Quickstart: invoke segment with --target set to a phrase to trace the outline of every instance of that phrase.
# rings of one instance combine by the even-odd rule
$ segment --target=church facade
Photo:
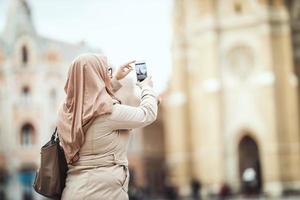
[[[256,192],[275,196],[294,191],[300,191],[300,141],[299,118],[299,62],[300,54],[299,35],[300,9],[299,1],[269,0],[228,0],[224,1],[200,0],[175,0],[173,11],[173,41],[172,50],[173,72],[167,97],[164,103],[164,118],[166,162],[168,170],[168,176],[173,185],[177,186],[180,194],[185,195],[190,193],[189,186],[192,179],[200,180],[205,195],[218,193],[223,185],[228,185],[234,193],[242,192],[246,171],[252,170],[255,178]]]

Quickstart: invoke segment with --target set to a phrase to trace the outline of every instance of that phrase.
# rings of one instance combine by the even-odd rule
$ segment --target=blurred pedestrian
[[[129,187],[128,191],[129,199],[132,200],[143,200],[147,197],[146,196],[144,193],[143,188],[141,188],[141,187],[137,185],[135,177],[135,173],[133,169],[129,169],[130,174]]]
[[[191,180],[191,182],[192,196],[193,200],[200,200],[201,198],[201,182],[198,180],[194,178],[194,179]]]
[[[258,183],[257,179],[256,172],[253,168],[250,167],[245,169],[242,175],[243,183],[243,193],[249,196],[251,195],[255,195],[257,190]]]
[[[172,183],[169,179],[166,179],[165,183],[164,184],[164,188],[165,198],[169,200],[177,200],[178,198],[178,194],[176,186],[173,184]]]
[[[220,188],[219,194],[219,198],[220,200],[224,200],[231,196],[231,192],[232,194],[230,186],[226,183],[223,183]]]

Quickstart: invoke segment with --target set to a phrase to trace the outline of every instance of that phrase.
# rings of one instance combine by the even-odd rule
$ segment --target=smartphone
[[[135,68],[137,77],[137,81],[141,82],[142,81],[145,79],[146,79],[147,75],[147,71],[146,62],[144,61],[138,61],[136,62],[135,63]]]

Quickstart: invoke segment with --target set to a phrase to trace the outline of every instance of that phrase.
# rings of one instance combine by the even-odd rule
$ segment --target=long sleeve
[[[141,94],[141,102],[139,106],[137,107],[130,106],[126,105],[115,104],[113,107],[112,113],[108,119],[108,121],[112,129],[116,130],[117,129],[125,129],[140,128],[146,126],[150,124],[156,120],[158,107],[157,106],[157,98],[155,93],[152,88],[148,86],[144,86],[142,89]]]
[[[111,80],[111,85],[113,89],[113,92],[117,92],[122,86],[123,85],[119,82],[121,81],[118,81],[114,76]]]

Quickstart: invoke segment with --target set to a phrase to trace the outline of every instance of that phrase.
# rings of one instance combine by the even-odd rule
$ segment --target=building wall
[[[31,11],[27,1],[21,0],[11,0],[9,8],[6,23],[4,30],[0,36],[0,144],[0,195],[2,195],[1,191],[5,191],[6,197],[10,199],[22,199],[23,193],[29,193],[33,195],[35,200],[42,198],[38,194],[34,193],[31,184],[40,163],[40,147],[48,141],[56,125],[57,111],[59,106],[63,100],[65,95],[63,89],[67,75],[68,68],[73,59],[82,53],[90,52],[101,53],[100,49],[92,49],[83,43],[77,44],[69,44],[64,42],[46,38],[37,34],[31,18]],[[117,94],[124,104],[135,105],[137,101],[135,89],[132,80],[127,79],[122,81],[123,86]],[[129,148],[130,154],[138,155],[135,162],[131,165],[137,165],[142,175],[143,171],[141,158],[142,145],[139,145],[140,139],[135,140],[133,139],[132,144]],[[26,138],[30,140],[27,145],[21,145]],[[30,133],[30,137],[24,137],[24,130]],[[6,178],[8,182],[3,183],[2,178]],[[29,178],[30,180],[25,184],[23,183]],[[3,171],[6,173],[4,177]]]
[[[241,1],[237,0],[219,1],[178,1],[174,1],[173,72],[169,94],[166,106],[166,136],[172,138],[173,142],[166,142],[166,160],[181,160],[181,166],[171,169],[170,176],[178,186],[181,194],[188,194],[188,182],[193,178],[200,179],[204,186],[204,193],[217,193],[220,187],[225,183],[229,184],[235,192],[241,190],[241,162],[239,158],[239,144],[245,136],[251,137],[256,144],[258,148],[262,177],[262,191],[272,195],[278,195],[285,190],[299,189],[300,174],[297,169],[299,165],[299,131],[298,122],[299,118],[298,105],[297,79],[294,73],[293,56],[293,49],[291,45],[291,34],[288,14],[283,1]]]

